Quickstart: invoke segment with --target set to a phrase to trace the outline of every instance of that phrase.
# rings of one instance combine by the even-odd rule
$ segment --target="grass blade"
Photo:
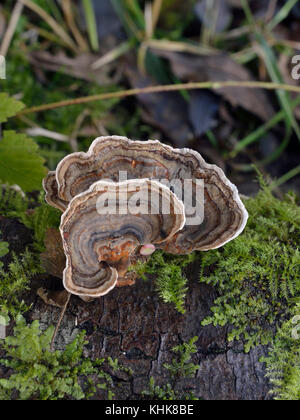
[[[297,166],[284,175],[275,181],[271,183],[270,187],[272,191],[273,190],[278,187],[282,185],[291,179],[298,175],[300,175],[300,165]]]
[[[82,0],[85,16],[91,46],[94,51],[98,51],[99,49],[99,43],[98,36],[96,19],[93,5],[92,0]]]
[[[255,168],[255,167],[260,168],[264,166],[268,165],[276,160],[277,160],[287,147],[290,142],[291,136],[291,130],[287,130],[287,132],[285,138],[278,148],[269,156],[266,158],[260,161],[255,162],[255,165],[251,164],[239,164],[235,165],[235,168],[243,172],[250,172],[256,169]]]
[[[278,69],[276,57],[273,50],[266,41],[264,37],[261,33],[258,27],[256,26],[254,17],[250,8],[248,0],[241,0],[241,2],[244,12],[249,24],[253,26],[255,38],[263,51],[262,58],[264,61],[268,71],[273,83],[277,83],[282,84],[283,82],[279,69]],[[286,116],[285,120],[286,120],[287,131],[292,126],[300,142],[300,128],[294,116],[293,111],[291,107],[290,101],[290,97],[288,93],[280,89],[277,90],[277,95],[282,108],[284,111]],[[292,5],[291,0],[289,0],[285,5],[283,8],[286,13],[287,10],[287,4]]]
[[[133,36],[140,41],[144,40],[143,39],[137,26],[135,21],[132,19],[127,10],[124,4],[119,0],[111,0],[112,5],[115,11],[123,25],[126,32],[130,39]]]
[[[251,133],[239,142],[231,152],[229,155],[230,158],[233,158],[244,149],[251,144],[256,142],[271,129],[281,122],[285,117],[285,112],[282,110],[274,116],[271,120],[264,124],[256,130]],[[300,103],[300,95],[291,104],[292,109],[296,108]]]
[[[264,54],[262,55],[270,76],[274,83],[283,83],[282,78],[276,62],[276,57],[273,51],[268,44],[264,38],[261,34],[257,33],[256,37],[262,49]],[[286,119],[287,127],[292,126],[297,136],[300,142],[300,128],[294,116],[290,101],[290,97],[288,93],[281,90],[277,90],[277,94],[280,103],[286,115]]]
[[[290,13],[292,9],[298,1],[299,0],[288,0],[281,9],[275,16],[272,20],[268,25],[268,29],[271,31],[280,23],[287,18]]]

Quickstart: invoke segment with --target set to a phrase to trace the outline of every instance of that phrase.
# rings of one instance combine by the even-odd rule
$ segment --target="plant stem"
[[[217,90],[228,87],[235,87],[237,88],[242,87],[252,89],[260,89],[275,90],[280,89],[286,91],[296,92],[300,94],[300,86],[296,86],[287,84],[280,84],[268,82],[247,81],[243,82],[239,81],[229,81],[223,82],[197,82],[182,84],[152,86],[144,88],[139,88],[114,92],[110,92],[102,94],[77,98],[43,105],[25,109],[18,114],[18,116],[37,112],[41,112],[73,105],[83,104],[103,100],[117,98],[122,98],[144,94],[186,90],[207,89]]]
[[[1,55],[6,56],[9,47],[15,32],[16,28],[24,7],[24,4],[19,0],[18,0],[13,10],[9,24],[0,47],[0,53]]]
[[[51,348],[52,353],[54,351],[54,347],[55,341],[58,331],[60,327],[65,314],[71,297],[71,293],[69,293],[68,296],[67,300],[62,310],[57,324],[54,332],[53,335],[50,348]]]
[[[300,174],[300,165],[298,165],[298,166],[294,168],[277,180],[271,183],[270,187],[272,191],[273,190],[278,187],[282,185],[294,177]]]
[[[233,159],[235,156],[249,145],[253,143],[258,141],[263,135],[275,126],[285,118],[285,112],[282,110],[274,116],[271,120],[264,124],[256,130],[254,131],[242,140],[238,142],[238,143],[229,155]],[[300,96],[290,104],[292,109],[300,105]]]

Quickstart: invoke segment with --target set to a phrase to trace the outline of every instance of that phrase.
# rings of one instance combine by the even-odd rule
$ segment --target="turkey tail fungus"
[[[86,299],[103,296],[116,286],[131,285],[135,280],[134,273],[126,271],[130,265],[142,259],[147,259],[157,248],[172,254],[188,254],[195,250],[204,251],[220,247],[237,237],[243,230],[247,222],[248,214],[239,196],[237,188],[230,182],[219,167],[206,163],[198,152],[188,149],[176,149],[156,141],[133,141],[123,137],[112,136],[96,138],[87,153],[79,152],[68,155],[59,164],[55,172],[49,172],[43,183],[46,194],[46,201],[63,212],[61,223],[61,232],[67,263],[64,273],[64,286],[70,293],[79,295]],[[143,191],[134,211],[130,211],[130,203],[139,190]],[[172,210],[164,212],[160,203],[164,200]],[[105,203],[104,196],[108,204],[99,209],[99,202]],[[198,217],[193,217],[192,212],[199,210]],[[151,207],[145,198],[151,196]],[[147,211],[140,211],[145,205]]]
[[[118,278],[125,276],[132,260],[136,259],[142,246],[148,244],[159,244],[171,238],[182,229],[185,223],[184,205],[167,187],[157,182],[143,179],[115,183],[104,181],[99,181],[94,184],[86,191],[74,197],[71,201],[61,220],[61,232],[67,263],[64,273],[64,286],[72,294],[91,297],[99,297],[105,295],[117,285]],[[170,212],[164,215],[160,210],[159,203],[163,200],[167,200],[170,205]],[[153,208],[154,203],[158,204],[158,208]],[[149,199],[150,193],[152,199],[150,204]],[[102,205],[107,202],[107,206]]]

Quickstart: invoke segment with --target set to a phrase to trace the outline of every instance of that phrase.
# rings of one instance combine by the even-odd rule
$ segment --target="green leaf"
[[[11,98],[5,93],[0,93],[0,123],[6,122],[9,117],[12,117],[19,113],[25,106],[24,104],[18,101],[13,98]]]
[[[13,131],[5,131],[3,138],[0,142],[0,179],[6,183],[19,185],[26,193],[34,190],[38,190],[41,188],[42,180],[47,172],[46,168],[43,166],[44,160],[38,153],[38,146],[34,141],[23,134],[18,134]]]

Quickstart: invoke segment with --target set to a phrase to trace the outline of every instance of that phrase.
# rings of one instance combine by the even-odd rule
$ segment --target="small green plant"
[[[286,321],[278,331],[273,341],[268,357],[261,359],[267,366],[267,374],[273,387],[272,392],[271,392],[276,400],[300,400],[300,336],[299,332],[300,318],[300,304],[297,304],[293,312],[293,316],[290,320]]]
[[[35,251],[43,252],[44,248],[44,240],[47,229],[52,228],[58,228],[60,223],[61,212],[45,203],[44,197],[44,193],[41,191],[38,202],[35,202],[19,192],[13,189],[6,187],[4,188],[0,186],[0,214],[9,218],[16,218],[34,232],[34,247]]]
[[[58,228],[60,224],[61,215],[60,211],[52,207],[44,202],[44,195],[42,192],[40,198],[40,203],[35,209],[30,212],[26,212],[25,214],[21,215],[21,220],[28,228],[33,230],[34,234],[34,247],[36,251],[41,252],[45,249],[44,242],[46,233],[49,228]]]
[[[135,271],[143,278],[145,278],[145,274],[153,275],[155,279],[156,288],[160,297],[164,300],[165,303],[172,303],[181,314],[185,313],[185,309],[184,307],[186,294],[188,289],[187,284],[187,279],[183,274],[182,269],[194,261],[196,257],[195,253],[189,255],[177,256],[166,254],[161,251],[156,251],[147,263],[143,264],[138,264],[130,269]]]
[[[121,365],[120,364],[118,359],[113,359],[110,357],[107,358],[108,365],[112,368],[114,372],[124,372],[130,375],[133,375],[133,370],[129,368],[127,368]]]
[[[51,352],[50,348],[54,327],[49,327],[46,331],[42,332],[38,321],[34,321],[31,325],[27,325],[23,317],[17,316],[14,336],[7,337],[3,345],[5,356],[0,362],[5,367],[12,369],[13,373],[6,379],[0,379],[0,400],[11,400],[13,393],[17,392],[16,400],[35,400],[88,399],[94,395],[98,388],[107,390],[109,399],[114,395],[110,389],[112,382],[112,376],[100,369],[105,359],[98,359],[94,361],[84,357],[83,352],[85,344],[85,332],[79,333],[72,343],[68,344],[64,351]]]
[[[199,281],[214,285],[217,289],[220,295],[211,309],[214,314],[203,321],[203,325],[213,324],[223,326],[229,323],[233,326],[229,334],[229,340],[245,338],[245,351],[256,345],[270,343],[274,334],[274,328],[285,320],[293,303],[293,299],[300,296],[300,256],[299,245],[300,223],[300,208],[296,203],[296,198],[292,195],[287,195],[284,200],[278,200],[272,194],[268,186],[264,184],[262,189],[256,197],[245,201],[250,217],[244,233],[221,249],[202,254],[202,269]]]
[[[0,185],[0,214],[5,217],[22,219],[26,213],[30,204],[30,200],[15,189],[6,186],[4,187]]]
[[[43,272],[38,259],[35,255],[26,250],[24,254],[18,257],[14,256],[13,260],[9,265],[7,270],[0,269],[0,315],[7,316],[16,316],[20,313],[29,309],[22,299],[22,296],[27,289],[28,291],[31,278],[35,275]]]
[[[156,385],[153,377],[150,378],[149,385],[149,390],[143,392],[143,395],[147,396],[153,399],[168,400],[193,400],[197,399],[192,392],[183,392],[176,390],[176,384],[181,379],[194,377],[200,366],[191,362],[192,354],[197,353],[197,348],[195,344],[199,337],[193,337],[189,342],[176,346],[172,349],[178,356],[177,358],[173,359],[171,364],[163,364],[164,368],[169,372],[171,379],[171,383],[168,383],[160,387]]]
[[[9,244],[6,242],[0,242],[0,259],[9,253]],[[0,270],[3,266],[3,264],[0,260]],[[0,234],[1,236],[1,231]]]

